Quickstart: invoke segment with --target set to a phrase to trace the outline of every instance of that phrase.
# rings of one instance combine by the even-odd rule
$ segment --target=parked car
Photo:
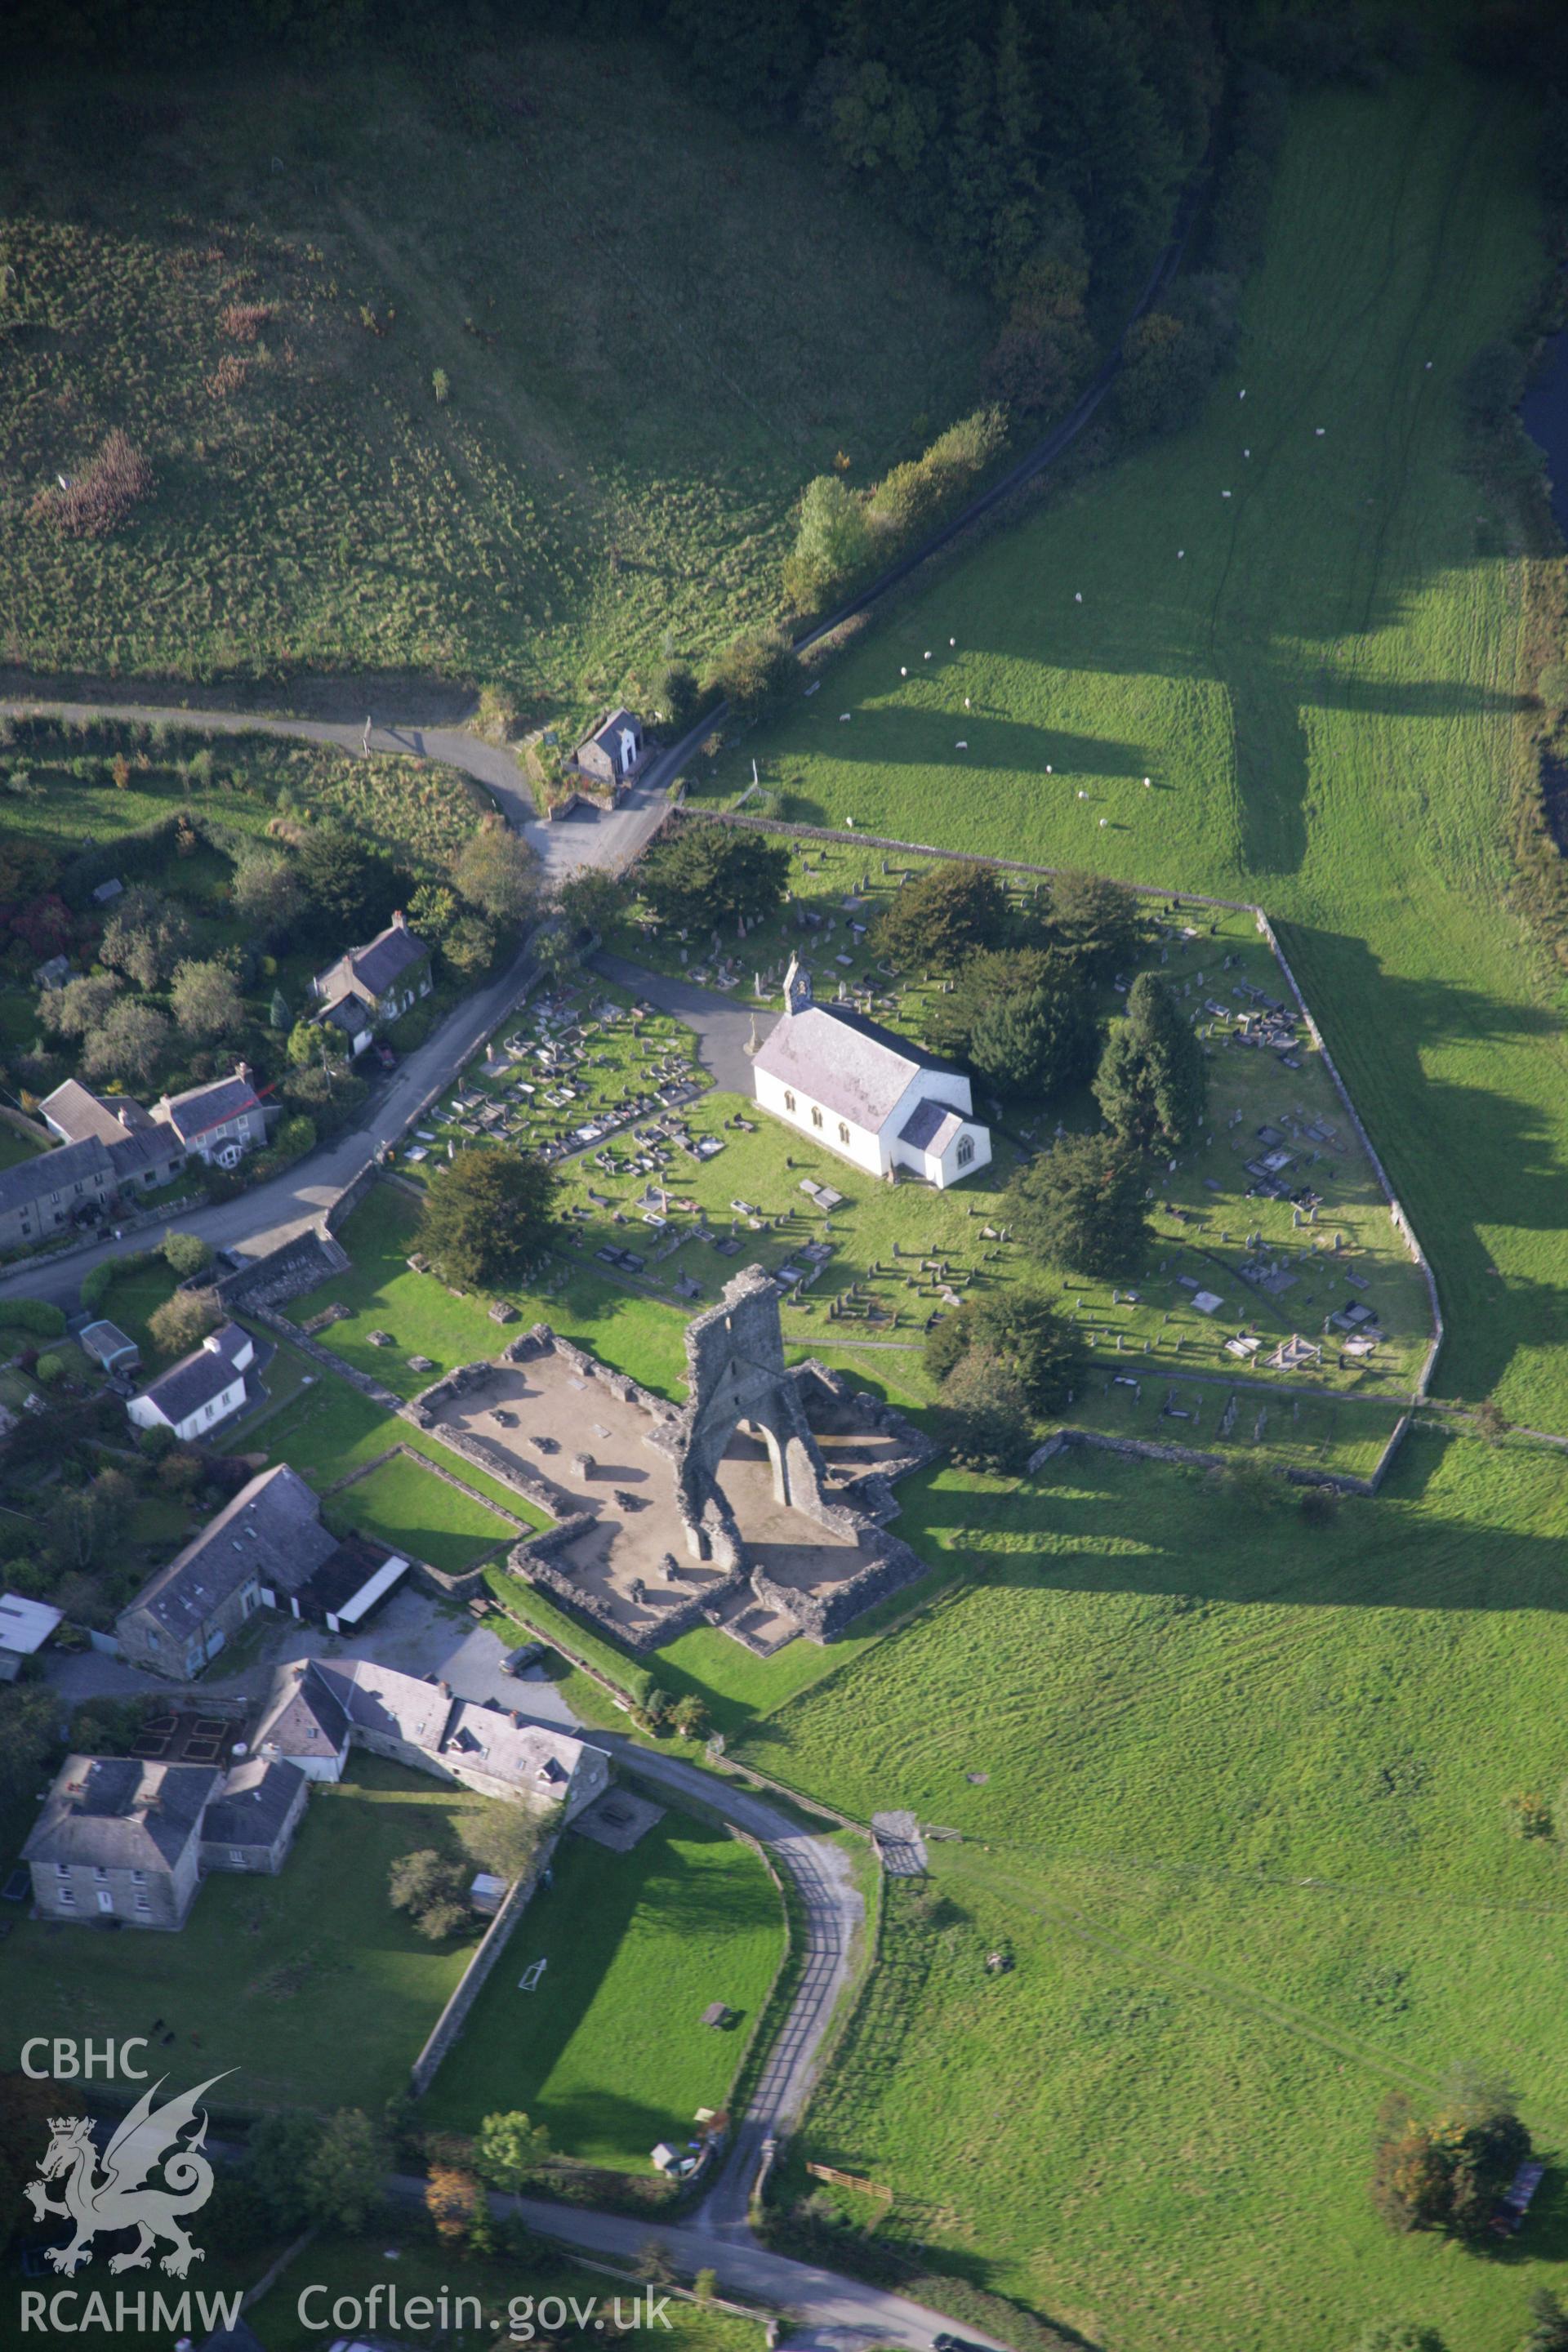
[[[396,1066],[397,1057],[394,1050],[384,1041],[377,1040],[374,1048],[383,1067],[389,1070]]]
[[[542,1663],[548,1655],[546,1645],[540,1642],[532,1641],[520,1645],[511,1652],[506,1663],[505,1671],[512,1676],[521,1676],[531,1668]]]

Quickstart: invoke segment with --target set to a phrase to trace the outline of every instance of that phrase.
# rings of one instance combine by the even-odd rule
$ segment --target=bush
[[[1510,1833],[1521,1840],[1549,1840],[1555,1834],[1552,1811],[1546,1799],[1534,1791],[1514,1790],[1504,1799],[1505,1816]]]
[[[743,719],[755,718],[777,701],[799,680],[800,668],[787,632],[775,622],[739,635],[716,660],[713,681],[735,715]]]
[[[703,699],[696,673],[687,662],[672,658],[664,668],[656,689],[658,707],[668,724],[681,733],[694,722]]]
[[[46,1339],[61,1337],[67,1328],[67,1319],[63,1311],[52,1302],[28,1297],[21,1297],[5,1303],[2,1317],[5,1323]],[[114,1269],[110,1264],[93,1270],[95,1274],[110,1275]],[[87,1303],[87,1282],[84,1278],[82,1288],[83,1300]],[[106,1282],[97,1294],[101,1297]]]
[[[447,404],[450,395],[450,383],[447,371],[437,367],[432,374],[432,387],[434,397],[437,404]]]
[[[186,1279],[207,1270],[213,1261],[213,1251],[209,1244],[195,1234],[171,1230],[164,1237],[161,1253],[165,1263],[179,1279]]]
[[[148,1321],[149,1333],[159,1354],[178,1357],[194,1350],[223,1318],[216,1293],[211,1290],[176,1292],[152,1313]]]
[[[1394,2230],[1435,2229],[1474,2241],[1486,2235],[1496,2198],[1531,2151],[1531,2136],[1517,2116],[1513,2094],[1504,2085],[1462,2075],[1451,2083],[1440,2112],[1430,2120],[1417,2120],[1403,2094],[1391,2094],[1382,2107],[1372,2192],[1374,2208]]]
[[[65,1376],[66,1368],[63,1360],[56,1354],[45,1354],[38,1358],[34,1375],[42,1387],[50,1388],[56,1386]]]

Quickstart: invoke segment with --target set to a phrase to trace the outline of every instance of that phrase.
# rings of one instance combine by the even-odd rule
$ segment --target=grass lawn
[[[281,55],[160,78],[39,73],[10,84],[4,110],[6,210],[24,322],[0,404],[0,525],[14,657],[39,667],[193,677],[295,667],[501,681],[536,701],[584,714],[622,690],[646,701],[666,635],[699,655],[773,604],[793,497],[843,448],[865,481],[973,403],[993,316],[893,221],[828,182],[805,141],[699,105],[679,66],[651,45],[521,33],[500,24],[471,56],[458,37],[433,67],[381,45],[298,75]],[[25,517],[34,488],[82,460],[110,422],[124,424],[153,464],[154,494],[113,542],[63,541]],[[219,320],[236,300],[267,311],[253,341],[233,341]],[[603,170],[605,110],[616,121],[616,171]],[[176,97],[178,132],[153,131]]]
[[[374,1462],[394,1445],[402,1445],[444,1466],[506,1512],[537,1525],[547,1524],[525,1499],[407,1423],[392,1417],[344,1383],[314,1372],[277,1412],[242,1433],[247,1446],[267,1453],[270,1461],[286,1461],[320,1490],[360,1465]],[[373,1486],[379,1472],[334,1500],[333,1507]],[[456,1506],[466,1499],[442,1482],[431,1480]],[[416,1507],[423,1513],[438,1508],[422,1491]],[[391,1465],[387,1469],[410,1468],[408,1465]]]
[[[1504,2352],[1519,2339],[1529,2288],[1563,2282],[1568,2246],[1554,2197],[1504,2262],[1388,2234],[1366,2201],[1370,2138],[1380,2097],[1394,2083],[1428,2095],[1458,2061],[1508,2075],[1542,2147],[1560,2148],[1568,2127],[1568,2062],[1558,2024],[1565,1906],[1559,1849],[1510,1834],[1509,1793],[1562,1780],[1561,1682],[1568,1663],[1568,1463],[1417,1432],[1377,1502],[1347,1504],[1331,1528],[1305,1528],[1290,1510],[1260,1521],[1202,1477],[1090,1455],[1068,1456],[1016,1486],[938,1471],[906,1489],[904,1531],[972,1570],[916,1620],[731,1740],[731,1752],[857,1815],[896,1805],[964,1832],[963,1849],[935,1848],[941,1909],[925,1922],[896,1905],[868,2011],[812,2114],[799,2152],[891,2184],[895,2234],[925,2239],[932,2266],[949,2266],[1131,2352],[1343,2344],[1373,2319],[1426,2319],[1465,2352]],[[1016,1974],[988,1979],[984,1953],[1008,1943]]]
[[[300,2320],[299,2306],[302,2288],[319,2284],[324,2291],[305,2305],[312,2318],[344,2297],[364,2305],[373,2287],[384,2282],[394,2284],[400,2300],[447,2295],[460,2341],[507,2341],[500,2329],[516,2300],[556,2296],[612,2308],[616,2283],[596,2273],[579,2271],[553,2252],[536,2270],[526,2259],[455,2257],[434,2243],[422,2220],[404,2217],[388,2238],[384,2231],[367,2240],[317,2235],[247,2316],[269,2352],[321,2352],[323,2331]],[[763,2333],[759,2324],[673,2299],[658,2326],[637,2329],[624,2340],[646,2352],[656,2344],[672,2352],[763,2352]],[[455,2313],[458,2296],[478,2298],[479,2315]],[[630,2316],[632,2294],[622,2290],[621,2308]],[[386,2260],[385,2245],[396,2246],[395,2260]]]
[[[384,1464],[331,1498],[326,1507],[326,1518],[339,1530],[355,1530],[395,1549],[409,1553],[445,1573],[459,1574],[498,1545],[520,1538],[512,1524],[405,1456]]]
[[[752,1849],[717,1830],[671,1811],[626,1855],[569,1833],[556,1853],[553,1885],[535,1897],[426,2098],[428,2122],[471,2132],[487,2112],[520,2107],[546,2126],[557,2152],[619,2169],[650,2173],[649,2151],[660,2139],[681,2145],[699,2105],[721,2107],[783,1951],[782,1910],[777,1892]],[[700,2021],[714,1999],[739,2013],[734,2030],[718,2032]],[[536,1992],[517,1989],[522,1970],[542,1957],[549,1963]]]
[[[1463,471],[1458,377],[1479,345],[1509,331],[1543,268],[1532,175],[1535,116],[1503,90],[1437,64],[1385,91],[1304,97],[1282,160],[1266,265],[1247,293],[1239,363],[1190,433],[1137,454],[990,542],[859,640],[819,694],[732,751],[700,790],[727,799],[749,781],[753,755],[791,817],[1055,864],[1262,901],[1285,925],[1285,948],[1440,1278],[1449,1334],[1438,1389],[1498,1400],[1513,1417],[1568,1431],[1568,1360],[1560,1340],[1565,1274],[1558,1202],[1568,1140],[1568,1057],[1562,1005],[1509,908],[1500,810],[1516,742],[1520,578],[1484,495]]]
[[[135,1341],[142,1354],[143,1373],[170,1361],[155,1345],[149,1330],[151,1316],[172,1296],[179,1279],[158,1255],[150,1265],[140,1265],[126,1273],[116,1273],[94,1314],[94,1318],[110,1321]]]
[[[401,1853],[454,1840],[456,1817],[485,1801],[374,1759],[356,1757],[343,1783],[313,1789],[294,1849],[276,1878],[216,1873],[203,1884],[184,1929],[173,1935],[127,1929],[112,1935],[16,1918],[0,1950],[0,2001],[8,2014],[36,2020],[38,2033],[144,2034],[156,2016],[169,2020],[176,2040],[154,2053],[184,2079],[201,2068],[238,2070],[215,2096],[224,2108],[361,2105],[374,2115],[405,2082],[408,2067],[458,1979],[475,1940],[432,1948],[386,1903],[386,1872]]]

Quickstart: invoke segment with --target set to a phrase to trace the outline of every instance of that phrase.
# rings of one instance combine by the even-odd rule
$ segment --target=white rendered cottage
[[[973,1118],[970,1079],[959,1066],[924,1053],[908,1040],[849,1009],[814,1003],[809,974],[793,959],[784,982],[785,1012],[754,1057],[753,1086],[759,1106],[873,1176],[906,1171],[942,1190],[989,1164],[992,1156],[989,1130]]]

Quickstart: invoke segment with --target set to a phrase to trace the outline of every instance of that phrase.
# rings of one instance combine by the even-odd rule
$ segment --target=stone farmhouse
[[[72,1754],[66,1760],[22,1853],[30,1868],[35,1905],[42,1916],[66,1922],[114,1918],[127,1925],[170,1930],[183,1927],[204,1875],[214,1869],[274,1874],[282,1867],[304,1810],[309,1785],[305,1776],[288,1765],[248,1759],[226,1773],[217,1767]]]
[[[608,1760],[603,1751],[551,1727],[529,1722],[493,1705],[460,1699],[441,1682],[418,1679],[364,1658],[296,1660],[279,1668],[255,1723],[254,1747],[263,1760],[287,1761],[313,1780],[341,1779],[350,1749],[357,1745],[394,1761],[489,1797],[516,1801],[540,1816],[562,1807],[562,1821],[569,1821],[609,1783]]]
[[[376,1025],[395,1024],[419,999],[430,994],[433,985],[430,948],[407,928],[405,915],[398,909],[388,926],[364,947],[352,949],[310,983],[320,1007],[315,1019],[332,1024],[346,1041],[351,1055],[356,1057],[371,1045]]]
[[[266,1109],[255,1087],[250,1066],[241,1061],[230,1076],[161,1098],[151,1109],[126,1097],[100,1096],[75,1079],[66,1081],[40,1104],[40,1113],[49,1129],[68,1145],[96,1139],[104,1146],[121,1192],[155,1189],[180,1173],[191,1159],[231,1168],[250,1150],[266,1142]]]
[[[193,1679],[259,1609],[277,1609],[345,1633],[363,1624],[405,1574],[410,1562],[353,1536],[341,1543],[321,1523],[319,1497],[292,1468],[280,1464],[256,1475],[176,1556],[148,1580],[116,1621],[116,1634],[126,1658],[159,1675],[180,1681]]]
[[[90,1923],[111,1917],[128,1926],[176,1930],[184,1925],[203,1878],[214,1870],[274,1875],[283,1867],[307,1806],[310,1782],[340,1779],[352,1747],[359,1746],[435,1778],[566,1822],[609,1784],[609,1760],[600,1749],[490,1706],[456,1699],[447,1688],[356,1660],[298,1660],[279,1668],[247,1740],[235,1743],[228,1766],[76,1755],[67,1758],[24,1850],[37,1912],[52,1921]]]
[[[574,766],[585,779],[614,791],[630,785],[645,764],[649,750],[640,720],[626,708],[619,707],[604,714],[573,754]]]
[[[973,1118],[970,1078],[958,1065],[924,1053],[896,1034],[848,1008],[816,1004],[809,975],[795,959],[786,972],[784,1013],[757,1053],[752,1065],[754,1093],[760,1107],[869,1174],[889,1178],[907,1172],[942,1190],[987,1165],[993,1156],[989,1130]]]
[[[181,1442],[208,1434],[244,1406],[247,1395],[244,1374],[254,1360],[255,1346],[248,1334],[234,1323],[225,1323],[203,1340],[202,1345],[128,1401],[127,1414],[133,1426],[143,1429],[169,1428]]]

